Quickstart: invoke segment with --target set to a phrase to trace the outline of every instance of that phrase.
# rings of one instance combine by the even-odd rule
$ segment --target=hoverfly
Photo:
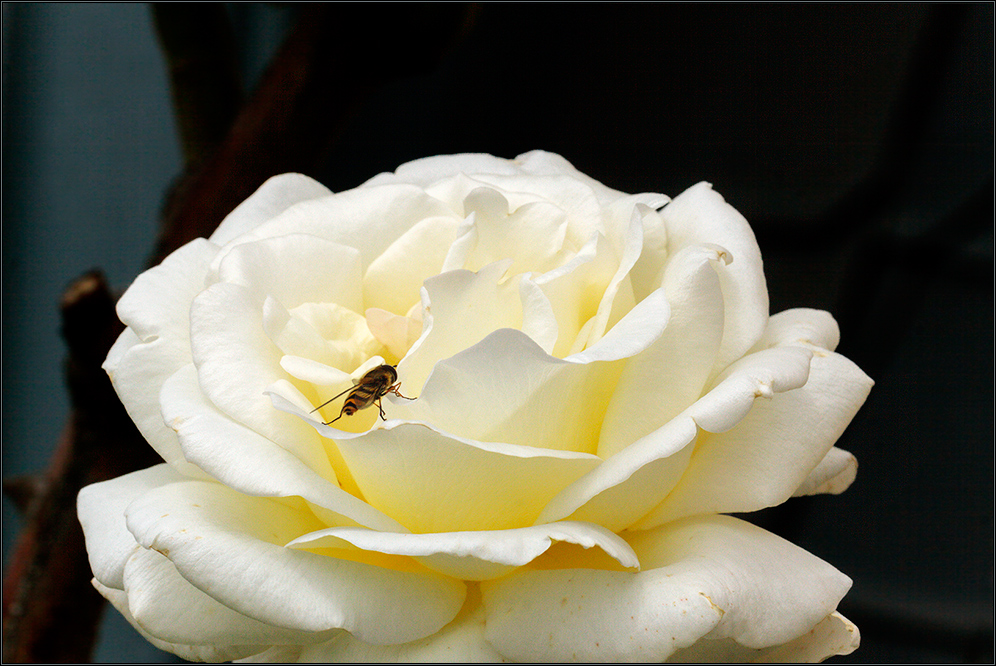
[[[387,420],[381,404],[381,398],[390,393],[408,400],[415,400],[399,393],[400,382],[397,382],[397,372],[394,366],[382,364],[365,373],[354,386],[345,390],[314,409],[311,414],[345,394],[349,393],[337,418],[322,425],[330,425],[344,416],[351,416],[356,412],[374,404],[378,407],[381,419]]]

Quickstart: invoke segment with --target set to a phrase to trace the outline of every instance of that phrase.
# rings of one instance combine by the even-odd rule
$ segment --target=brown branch
[[[226,136],[240,108],[242,97],[235,52],[235,41],[225,7],[217,3],[152,3],[152,15],[162,51],[167,63],[175,115],[186,165],[197,165],[213,153]]]
[[[92,272],[77,280],[65,293],[62,304],[63,334],[71,352],[65,369],[74,408],[43,481],[31,482],[37,492],[29,499],[26,527],[20,536],[8,570],[3,593],[3,661],[8,662],[78,662],[88,660],[103,599],[90,585],[90,571],[81,529],[75,511],[76,495],[83,486],[156,463],[156,456],[132,424],[100,366],[116,335],[123,329],[114,312],[114,301],[101,274]]]

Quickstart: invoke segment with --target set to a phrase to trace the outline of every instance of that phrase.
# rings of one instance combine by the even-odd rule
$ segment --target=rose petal
[[[662,501],[676,484],[688,465],[698,430],[691,418],[686,415],[678,417],[609,458],[599,466],[566,488],[551,500],[537,519],[538,523],[568,518],[596,523],[616,532],[630,526]]]
[[[92,583],[99,593],[107,599],[113,605],[136,631],[157,648],[169,652],[189,661],[216,663],[242,658],[258,652],[262,646],[229,645],[190,645],[169,643],[149,634],[135,619],[131,614],[128,605],[127,594],[122,590],[110,588],[100,583],[97,579],[93,579]]]
[[[435,574],[404,572],[282,547],[294,538],[322,527],[310,512],[298,511],[279,501],[242,495],[221,485],[189,481],[152,490],[131,504],[126,513],[129,528],[141,545],[166,555],[186,580],[233,610],[268,624],[304,631],[321,631],[342,627],[363,640],[375,643],[395,643],[415,640],[436,632],[456,615],[465,597],[464,584]]]
[[[732,262],[720,275],[724,298],[724,337],[715,368],[716,374],[752,347],[762,335],[768,320],[768,297],[759,248],[747,220],[717,193],[713,191],[709,183],[702,182],[690,188],[672,200],[661,212],[667,228],[669,254],[673,255],[685,246],[706,243],[714,243],[725,248],[732,257]]]
[[[600,182],[577,170],[569,161],[557,154],[539,150],[535,150],[519,155],[514,161],[524,173],[537,176],[548,175],[563,175],[587,185],[594,193],[602,205],[607,205],[616,200],[627,195],[604,185]],[[654,202],[667,198],[662,195],[655,194],[646,195]],[[664,203],[658,203],[653,207],[658,207]]]
[[[211,236],[210,240],[220,246],[248,232],[276,216],[291,206],[299,202],[331,195],[331,191],[324,186],[305,175],[294,173],[287,173],[271,177],[263,183],[256,192],[229,213]]]
[[[443,203],[426,194],[424,190],[409,185],[398,184],[357,188],[326,197],[300,202],[236,239],[234,243],[250,242],[295,233],[314,235],[359,250],[361,259],[361,271],[365,274],[372,261],[385,252],[388,247],[406,232],[415,221],[436,217],[451,217],[455,214]],[[221,254],[231,250],[231,243]]]
[[[600,299],[596,313],[587,324],[587,335],[579,335],[572,348],[572,353],[591,347],[599,341],[605,334],[625,313],[629,312],[635,303],[628,277],[629,272],[639,258],[643,245],[643,227],[641,218],[634,207],[624,234],[614,242],[614,253],[618,258],[616,269]]]
[[[643,227],[643,250],[629,274],[636,302],[641,301],[651,292],[661,286],[664,268],[668,260],[667,247],[667,230],[663,219],[655,209],[670,200],[662,195],[660,200],[637,203],[636,207]]]
[[[464,268],[477,270],[493,262],[509,258],[513,261],[508,269],[512,275],[530,271],[544,272],[553,268],[561,262],[564,257],[561,253],[567,228],[567,218],[565,212],[547,202],[533,201],[513,208],[502,193],[489,187],[478,187],[465,196],[464,205],[466,215],[473,213],[476,242],[466,258]]]
[[[417,641],[396,645],[373,645],[362,641],[347,633],[341,633],[331,640],[322,644],[305,646],[295,658],[301,662],[328,663],[410,662],[429,663],[476,662],[489,663],[502,661],[502,657],[484,638],[485,619],[479,593],[468,595],[467,601],[455,619],[436,634]]]
[[[191,300],[202,290],[210,261],[218,250],[217,245],[199,238],[173,252],[160,265],[141,274],[118,301],[117,314],[128,327],[113,346],[103,366],[128,413],[146,439],[164,460],[182,466],[182,461],[175,435],[162,421],[158,401],[158,387],[177,369],[191,360],[189,341],[189,309]]]
[[[425,280],[439,273],[450,247],[457,237],[457,230],[461,223],[460,218],[454,215],[450,217],[433,217],[420,220],[405,232],[380,255],[372,260],[363,279],[363,293],[365,305],[369,308],[378,308],[399,315],[404,315],[415,304],[419,303],[421,286]]]
[[[426,281],[424,288],[424,328],[421,336],[398,366],[398,373],[412,395],[419,395],[435,363],[475,344],[496,329],[511,327],[518,328],[522,321],[522,308],[517,284],[512,280],[500,284],[509,264],[507,260],[486,266],[476,273],[464,270],[453,271],[436,276]]]
[[[775,346],[791,345],[820,348],[830,352],[837,348],[840,337],[839,326],[830,313],[825,311],[805,308],[796,308],[781,312],[770,317],[764,333],[752,350],[755,351]]]
[[[590,523],[572,522],[558,522],[543,525],[507,530],[464,531],[426,534],[404,534],[353,528],[329,528],[298,537],[287,546],[301,548],[335,548],[352,547],[362,550],[414,557],[431,569],[462,580],[481,580],[497,578],[533,560],[546,551],[556,542],[575,544],[585,548],[598,547],[625,567],[638,568],[639,562],[627,543],[605,528]]]
[[[807,633],[785,644],[761,649],[746,647],[729,638],[705,638],[689,647],[678,650],[668,659],[670,663],[819,663],[832,656],[849,654],[859,646],[860,635],[856,626],[835,611],[821,621]]]
[[[701,394],[714,365],[723,333],[723,318],[722,293],[715,265],[722,260],[722,251],[714,246],[690,246],[683,249],[668,263],[663,282],[663,290],[670,308],[663,334],[650,347],[629,359],[621,375],[603,422],[598,451],[603,458],[609,458],[630,444],[666,423],[694,402]]]
[[[504,444],[488,444],[446,434],[424,425],[393,422],[354,438],[339,437],[337,444],[348,467],[367,501],[415,533],[505,529],[530,526],[549,498],[600,463],[596,456]]]
[[[120,590],[124,589],[123,575],[126,562],[138,545],[127,528],[124,516],[125,508],[134,500],[146,492],[163,485],[189,480],[167,464],[162,464],[137,471],[109,480],[85,486],[79,493],[77,499],[77,512],[84,534],[89,561],[95,578],[104,585]]]
[[[260,303],[269,295],[290,310],[304,303],[335,303],[358,313],[364,311],[359,252],[353,248],[307,234],[289,234],[283,236],[238,244],[228,251],[218,268],[218,280],[248,287]]]
[[[579,349],[587,340],[587,336],[605,292],[618,267],[618,259],[613,254],[609,241],[596,231],[569,261],[553,270],[533,278],[550,303],[556,318],[558,329],[558,339],[552,354],[558,357],[564,357]],[[590,320],[589,329],[585,331],[584,326]]]
[[[831,656],[850,654],[860,646],[860,633],[856,625],[835,611],[817,625],[807,634],[763,654],[756,660],[771,663],[816,663],[821,662]]]
[[[644,568],[638,573],[575,569],[526,572],[481,585],[487,614],[486,637],[503,655],[517,661],[659,661],[705,637],[730,637],[749,647],[763,647],[788,642],[807,632],[832,611],[850,586],[850,580],[822,561],[790,543],[745,522],[722,515],[684,520],[650,532],[633,533],[630,540]]]
[[[280,352],[268,338],[262,324],[262,303],[256,301],[246,287],[228,283],[217,283],[198,295],[191,307],[191,345],[201,388],[212,403],[231,418],[286,448],[306,462],[323,454],[319,438],[313,429],[299,419],[273,408],[264,391],[278,380],[290,378],[279,364]]]
[[[452,357],[437,363],[429,380],[414,403],[397,403],[392,413],[399,418],[430,423],[436,428],[480,441],[499,442],[540,448],[594,453],[597,443],[599,418],[606,408],[618,368],[608,363],[574,363],[549,356],[521,331],[500,328],[480,342]],[[405,386],[410,379],[403,361],[398,372]]]
[[[852,454],[839,448],[833,447],[827,453],[821,462],[811,471],[806,479],[793,494],[794,497],[818,494],[840,494],[849,487],[856,477],[858,465],[857,460]]]
[[[156,338],[149,342],[137,344],[126,351],[115,368],[106,368],[113,385],[127,412],[144,437],[163,460],[173,465],[182,473],[192,473],[187,468],[175,432],[164,423],[159,402],[159,388],[177,369],[190,362],[189,344],[169,338]],[[124,337],[130,329],[125,329]]]
[[[739,401],[755,381],[759,394],[764,395],[765,386],[770,387],[771,400],[755,401],[748,414],[731,430],[717,434],[704,433],[697,444],[687,471],[669,497],[635,527],[646,528],[683,516],[702,513],[747,512],[782,503],[794,493],[835,443],[868,395],[873,382],[852,362],[836,353],[814,350],[806,385],[790,391],[800,374],[796,371],[778,378],[781,371],[791,369],[790,364],[768,365],[773,374],[764,377],[764,368],[755,362],[772,353],[811,352],[798,347],[777,347],[753,354],[731,367],[732,372],[723,383],[688,410],[702,428],[708,399],[726,384],[736,387],[741,396],[737,400],[717,399],[716,404]],[[754,366],[753,370],[744,372],[747,366]]]
[[[172,253],[159,265],[139,275],[118,301],[116,308],[119,318],[144,341],[156,336],[187,341],[189,335],[188,318],[189,305],[194,296],[205,288],[205,279],[210,263],[219,250],[219,246],[203,239],[195,239]]]
[[[162,391],[163,414],[167,421],[177,430],[185,457],[226,485],[245,494],[264,497],[282,497],[299,496],[334,513],[342,524],[358,524],[382,530],[404,530],[396,522],[340,488],[325,452],[319,448],[311,459],[303,461],[266,438],[225,416],[204,398],[197,382],[196,369],[191,365],[183,368],[167,381]]]
[[[170,560],[155,551],[138,548],[127,562],[124,575],[125,589],[128,596],[128,609],[137,624],[149,634],[169,643],[178,644],[265,646],[274,643],[310,643],[328,641],[331,632],[305,632],[268,625],[234,611],[190,584],[178,572]]]

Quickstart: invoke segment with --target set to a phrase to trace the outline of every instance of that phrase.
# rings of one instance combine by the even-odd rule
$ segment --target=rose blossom
[[[747,221],[704,182],[675,197],[612,191],[551,153],[531,152],[509,161],[486,155],[442,156],[415,161],[337,195],[302,174],[275,176],[229,215],[210,238],[191,242],[139,277],[117,304],[126,327],[104,364],[130,416],[165,463],[83,489],[78,504],[96,587],[150,642],[190,660],[423,660],[818,660],[856,648],[858,629],[834,610],[852,582],[832,566],[774,535],[724,513],[755,511],[803,494],[842,492],[854,478],[856,461],[833,445],[863,402],[873,382],[852,363],[834,352],[840,332],[828,312],[797,308],[770,317],[759,249]],[[380,364],[396,365],[404,400],[388,394],[376,405],[337,420],[346,395],[314,410]]]

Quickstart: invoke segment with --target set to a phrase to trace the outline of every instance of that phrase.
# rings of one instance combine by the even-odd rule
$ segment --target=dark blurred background
[[[825,559],[855,580],[840,608],[862,631],[862,648],[840,662],[989,662],[993,661],[993,294],[993,3],[976,4],[692,5],[660,4],[485,4],[469,10],[461,6],[331,5],[327,41],[338,44],[327,110],[334,126],[320,158],[299,167],[337,192],[418,156],[471,151],[510,157],[537,147],[562,154],[584,172],[623,192],[658,191],[673,195],[706,179],[754,226],[764,259],[773,312],[799,306],[828,309],[842,325],[840,352],[857,362],[878,384],[839,444],[859,457],[858,481],[842,496],[796,499],[753,519]],[[44,469],[69,410],[60,364],[66,350],[59,336],[58,302],[65,285],[91,267],[102,267],[113,287],[124,289],[152,256],[162,206],[184,163],[170,99],[169,79],[148,5],[3,4],[3,477]],[[242,85],[251,90],[303,8],[289,5],[226,5]],[[169,660],[137,636],[115,612],[107,612],[95,658],[104,662]],[[3,567],[23,521],[6,497],[3,503]],[[441,51],[426,24],[452,23],[453,46]]]

